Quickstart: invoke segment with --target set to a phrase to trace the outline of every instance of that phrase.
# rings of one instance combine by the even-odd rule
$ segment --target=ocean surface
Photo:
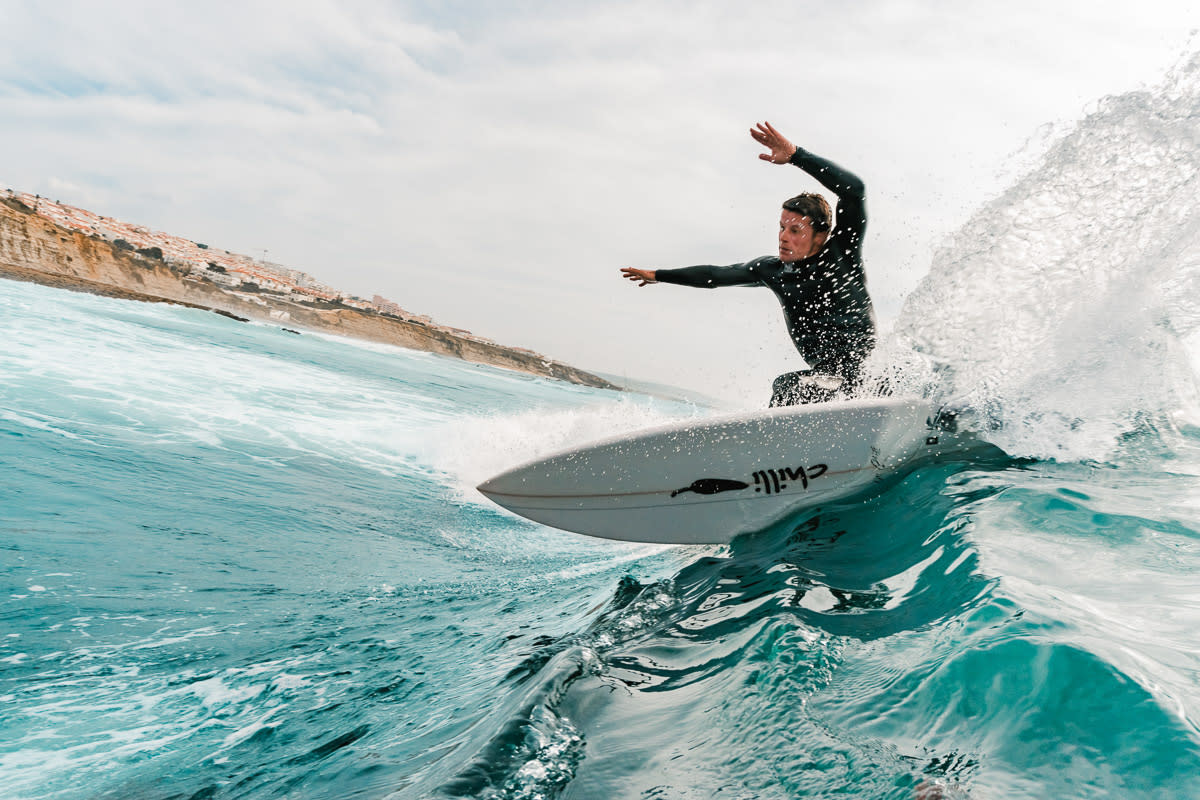
[[[1200,798],[1200,335],[1200,139],[1196,62],[1185,62],[1157,88],[1108,99],[1030,158],[1028,170],[945,245],[878,352],[873,367],[894,389],[952,401],[1007,458],[920,467],[883,492],[803,514],[720,547],[631,546],[558,532],[504,513],[473,491],[478,481],[527,457],[614,432],[715,412],[680,401],[582,388],[403,350],[237,322],[204,311],[134,303],[0,281],[0,796],[7,799],[444,798]]]

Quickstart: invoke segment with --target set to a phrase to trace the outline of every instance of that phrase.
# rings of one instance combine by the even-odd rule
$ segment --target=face
[[[780,259],[785,262],[794,262],[810,257],[818,252],[828,236],[828,232],[814,233],[810,219],[786,209],[781,214],[778,246]]]

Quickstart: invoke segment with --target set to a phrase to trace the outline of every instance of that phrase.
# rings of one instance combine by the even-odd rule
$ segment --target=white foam
[[[363,467],[394,476],[411,468],[411,457],[431,428],[456,413],[453,408],[430,397],[429,392],[398,380],[414,362],[427,362],[418,354],[387,347],[376,348],[340,339],[287,343],[301,351],[287,357],[266,348],[229,346],[216,328],[222,321],[185,311],[64,294],[40,316],[26,314],[17,319],[26,327],[0,353],[0,373],[13,377],[5,389],[27,401],[0,411],[0,420],[17,429],[39,430],[104,446],[116,440],[146,447],[198,446],[226,450],[233,456],[286,465],[286,457],[303,456],[352,461]],[[335,348],[347,348],[344,356],[366,360],[363,374],[342,368],[343,354]],[[479,370],[447,361],[438,367],[468,378]],[[46,290],[18,286],[17,293]],[[88,341],[86,355],[80,353],[79,341]],[[239,329],[261,337],[270,332]],[[0,303],[20,302],[7,295]]]
[[[272,687],[276,689],[285,690],[292,690],[307,687],[311,685],[309,680],[302,676],[286,673],[281,673],[272,680]]]
[[[249,724],[236,730],[225,737],[222,744],[222,749],[227,749],[235,746],[248,739],[260,730],[273,726],[268,724],[268,720],[278,712],[281,707],[277,707],[271,709],[266,713]]]
[[[474,502],[487,502],[473,488],[493,475],[519,464],[568,447],[622,433],[701,415],[701,410],[681,404],[661,402],[644,396],[624,395],[598,399],[587,406],[567,409],[537,409],[516,413],[456,418],[445,422],[429,440],[421,458],[449,477],[459,499]]]
[[[221,677],[215,677],[191,684],[190,689],[201,701],[204,706],[210,709],[216,709],[240,703],[258,696],[265,690],[266,685],[260,684],[230,688]]]
[[[934,393],[966,403],[1003,425],[991,437],[1013,455],[1075,459],[1104,459],[1126,434],[1144,423],[1197,407],[1197,333],[1200,329],[1200,202],[1200,55],[1182,63],[1160,88],[1109,98],[1048,150],[1041,162],[1001,196],[979,211],[936,255],[928,277],[906,302],[892,338],[881,349],[887,360],[925,360],[925,368],[912,369],[916,382],[933,384]]]

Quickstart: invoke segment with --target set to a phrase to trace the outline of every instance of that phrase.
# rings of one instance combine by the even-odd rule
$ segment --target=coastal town
[[[211,311],[241,322],[257,321],[277,325],[292,335],[305,329],[358,338],[599,388],[619,389],[606,379],[523,347],[501,344],[466,330],[436,323],[429,316],[412,313],[391,300],[375,294],[370,300],[335,289],[296,269],[259,259],[109,217],[35,194],[8,189],[0,192],[0,278],[40,283],[52,287],[145,302],[170,303]]]
[[[261,259],[257,259],[105,216],[34,194],[15,191],[9,187],[0,196],[19,203],[38,215],[63,228],[107,241],[118,247],[160,258],[167,266],[196,280],[211,282],[229,291],[266,292],[280,298],[303,303],[333,303],[435,328],[478,342],[492,344],[492,340],[463,329],[437,324],[429,316],[412,313],[386,298],[375,294],[370,300],[346,293],[318,281],[307,273]],[[535,355],[534,351],[517,347],[508,347],[514,351]]]

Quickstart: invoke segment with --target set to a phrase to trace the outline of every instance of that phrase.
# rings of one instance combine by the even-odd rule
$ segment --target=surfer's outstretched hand
[[[763,121],[750,130],[751,136],[771,152],[758,155],[760,159],[776,164],[787,164],[797,148],[788,139],[772,127],[770,123]]]
[[[655,270],[647,270],[627,267],[620,269],[622,276],[632,281],[639,282],[638,285],[643,286],[657,282]]]

